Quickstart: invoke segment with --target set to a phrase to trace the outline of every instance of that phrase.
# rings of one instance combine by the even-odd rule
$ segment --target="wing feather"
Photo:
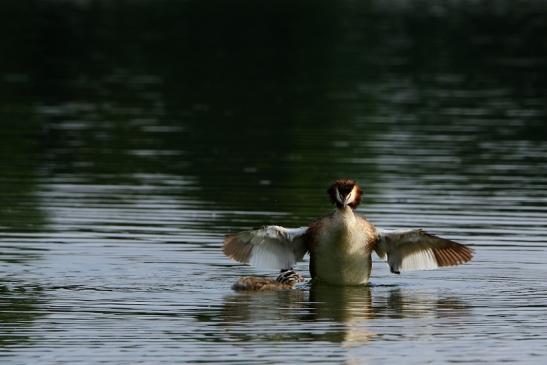
[[[392,272],[397,273],[401,271],[434,269],[439,267],[459,265],[469,261],[473,256],[473,250],[467,246],[459,243],[430,234],[420,229],[414,229],[410,230],[398,230],[394,231],[378,230],[379,238],[374,249],[381,258],[386,258]]]
[[[227,236],[224,241],[223,251],[225,255],[237,261],[244,263],[248,263],[254,266],[267,269],[288,269],[294,266],[295,263],[302,260],[307,251],[303,238],[304,233],[307,231],[308,227],[303,227],[290,229],[279,226],[267,226],[261,229],[246,231]]]

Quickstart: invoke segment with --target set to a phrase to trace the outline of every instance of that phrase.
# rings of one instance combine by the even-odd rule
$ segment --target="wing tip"
[[[463,264],[471,261],[474,256],[475,251],[471,248],[463,244],[458,243],[450,240],[451,244],[447,247],[443,248],[434,250],[433,251],[436,260],[439,267],[455,266]]]
[[[223,253],[228,257],[234,260],[244,263],[249,263],[252,251],[252,246],[239,241],[237,235],[232,234],[225,236],[223,247]]]
[[[434,249],[433,251],[436,260],[439,267],[454,266],[460,265],[469,262],[474,256],[475,251],[470,247],[464,244],[437,236],[422,229],[417,229],[420,233],[432,239],[444,241],[448,246],[438,249]]]

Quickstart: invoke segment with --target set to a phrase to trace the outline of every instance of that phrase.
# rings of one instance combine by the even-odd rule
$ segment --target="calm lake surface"
[[[546,364],[547,353],[547,13],[544,1],[477,1],[341,1],[335,2],[90,1],[5,1],[0,14],[0,363],[5,364],[339,363],[350,364],[499,363]],[[220,252],[224,234],[269,224],[299,227],[331,211],[324,189],[337,177],[351,177],[363,183],[365,196],[359,210],[380,228],[419,227],[472,246],[477,254],[470,264],[450,269],[394,274],[375,256],[371,284],[365,287],[310,287],[270,293],[236,293],[229,287],[243,275],[276,275],[232,262]],[[296,268],[308,277],[306,262]]]

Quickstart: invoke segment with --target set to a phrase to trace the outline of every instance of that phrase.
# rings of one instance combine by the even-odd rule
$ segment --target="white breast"
[[[363,229],[363,224],[354,215],[352,209],[348,208],[345,210],[338,210],[333,217],[324,224],[318,233],[317,242],[314,258],[314,262],[316,275],[319,279],[332,284],[343,285],[357,285],[367,283],[370,275],[371,261],[370,250],[367,246],[367,243],[370,239],[369,234],[366,229]]]

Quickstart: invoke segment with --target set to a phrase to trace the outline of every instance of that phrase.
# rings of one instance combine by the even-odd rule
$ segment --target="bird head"
[[[354,180],[348,179],[338,179],[328,188],[327,192],[329,196],[331,202],[335,204],[339,209],[344,208],[348,206],[354,209],[358,206],[361,200],[361,195],[362,191],[358,184]]]

